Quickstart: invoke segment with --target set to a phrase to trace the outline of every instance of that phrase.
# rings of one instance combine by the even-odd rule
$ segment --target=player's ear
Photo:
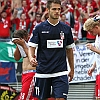
[[[46,9],[47,13],[49,10],[47,7]]]

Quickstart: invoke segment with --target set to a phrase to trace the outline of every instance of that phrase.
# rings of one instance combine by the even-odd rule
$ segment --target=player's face
[[[93,35],[96,36],[97,34],[98,36],[100,32],[99,31],[99,27],[97,26],[88,31]]]
[[[61,8],[60,4],[52,3],[49,10],[48,9],[49,14],[49,17],[52,19],[59,19],[60,13],[61,12]]]

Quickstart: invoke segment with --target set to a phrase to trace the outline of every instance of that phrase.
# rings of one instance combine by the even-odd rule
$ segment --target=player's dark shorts
[[[43,100],[47,98],[53,97],[56,98],[65,98],[66,99],[67,98],[69,86],[68,77],[67,75],[63,75],[63,76],[48,78],[37,78],[36,76],[35,88],[34,92],[35,94],[34,95],[40,99]]]

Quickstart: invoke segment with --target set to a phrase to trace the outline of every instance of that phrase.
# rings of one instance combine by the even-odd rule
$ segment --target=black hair
[[[61,6],[61,1],[59,0],[47,0],[47,7],[49,10],[52,3],[60,4]]]

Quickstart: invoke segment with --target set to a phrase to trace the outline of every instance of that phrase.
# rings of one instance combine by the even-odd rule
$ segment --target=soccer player
[[[23,61],[22,70],[23,68],[22,77],[22,87],[20,95],[18,99],[19,100],[38,100],[37,98],[33,97],[32,92],[33,94],[34,89],[33,91],[34,83],[34,81],[33,81],[36,70],[36,66],[31,66],[27,55],[28,55],[28,45],[27,43],[29,38],[28,36],[28,32],[25,30],[16,30],[13,35],[12,41],[15,45],[16,43],[16,48],[14,53],[14,57],[16,61],[21,60],[19,59],[23,57]]]
[[[35,76],[36,78],[35,83],[36,81],[35,88],[35,94],[40,100],[44,100],[48,98],[52,95],[56,100],[66,100],[67,98],[69,86],[69,80],[70,82],[73,78],[74,74],[74,68],[73,51],[73,47],[75,46],[71,30],[70,26],[64,23],[59,21],[59,18],[61,10],[61,1],[59,0],[48,0],[47,3],[47,8],[49,16],[49,17],[46,21],[42,22],[38,25],[37,25],[33,31],[33,35],[30,39],[28,44],[30,45],[28,54],[31,65],[34,66],[38,63],[37,67],[36,68],[36,72]],[[70,68],[70,72],[68,73],[66,58],[67,57],[68,59]],[[35,48],[38,47],[37,54],[37,58],[38,59],[34,58]]]
[[[88,47],[91,51],[95,52],[96,57],[96,61],[94,62],[92,67],[88,70],[88,75],[91,76],[92,76],[92,73],[95,69],[97,66],[97,70],[96,83],[96,93],[95,91],[96,96],[96,100],[100,100],[100,16],[92,18],[90,18],[86,20],[83,26],[84,30],[89,32],[93,35],[96,36],[95,45],[94,47],[91,43],[88,43],[87,45],[87,49]]]

